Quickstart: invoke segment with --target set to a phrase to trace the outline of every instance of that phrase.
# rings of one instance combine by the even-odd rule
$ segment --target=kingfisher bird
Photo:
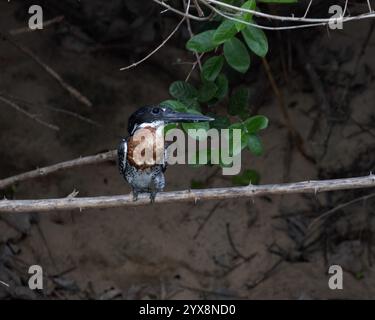
[[[157,106],[146,106],[139,109],[131,115],[128,121],[128,130],[129,136],[121,141],[118,147],[118,159],[119,169],[125,180],[131,185],[133,196],[133,200],[136,201],[139,193],[149,193],[151,202],[154,202],[157,192],[162,191],[165,185],[164,173],[167,166],[167,162],[166,148],[164,144],[164,126],[171,123],[188,123],[213,121],[214,119],[203,115],[197,114],[177,112],[170,108],[165,106],[155,105]],[[153,161],[144,161],[144,153],[149,151]],[[142,143],[144,152],[140,154],[135,149]],[[137,136],[146,137],[144,140],[136,139]],[[143,162],[139,161],[139,157],[143,159]],[[157,157],[161,161],[155,161]]]

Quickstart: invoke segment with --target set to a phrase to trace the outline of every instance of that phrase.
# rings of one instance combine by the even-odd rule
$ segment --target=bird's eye
[[[160,108],[153,108],[152,111],[153,114],[158,114],[160,112]]]

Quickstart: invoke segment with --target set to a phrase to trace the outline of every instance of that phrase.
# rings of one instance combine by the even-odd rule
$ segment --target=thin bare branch
[[[194,33],[193,33],[190,21],[191,20],[187,17],[186,19],[187,29],[191,38],[194,36]],[[188,2],[185,1],[187,0],[183,0],[183,2],[186,14],[189,14],[190,6],[190,0],[188,0]],[[200,58],[200,55],[196,52],[194,52],[194,54],[200,70],[202,70],[202,66]]]
[[[310,8],[311,2],[303,17],[296,17],[292,14],[291,16],[284,16],[269,14],[250,9],[242,8],[221,1],[213,0],[197,0],[203,5],[211,10],[211,15],[203,18],[198,17],[191,14],[187,16],[186,13],[179,10],[159,0],[152,0],[155,2],[184,17],[200,21],[209,20],[213,12],[227,19],[266,30],[288,30],[305,28],[322,26],[326,26],[333,23],[348,23],[346,22],[375,18],[375,13],[368,2],[370,12],[363,13],[356,16],[343,16],[335,18],[307,18],[306,16]],[[255,16],[270,20],[276,20],[285,22],[302,23],[307,23],[305,24],[282,26],[268,26],[245,21],[237,18],[238,16],[238,12],[250,13]],[[216,7],[218,7],[229,9],[226,12]]]
[[[307,181],[294,183],[262,185],[258,186],[251,185],[244,187],[220,188],[197,190],[190,190],[158,193],[155,201],[157,204],[166,203],[189,202],[195,203],[201,200],[210,200],[233,199],[270,195],[296,194],[307,193],[317,194],[319,192],[323,192],[362,188],[375,188],[375,175],[370,174],[369,176],[341,179],[314,181]],[[117,207],[138,206],[149,204],[150,200],[148,195],[142,194],[137,201],[133,201],[133,197],[130,193],[129,195],[107,196],[98,197],[76,198],[45,199],[37,200],[4,200],[0,201],[0,212],[11,212],[15,213],[36,211],[39,212],[62,210],[111,208]]]
[[[372,12],[362,14],[355,16],[351,16],[339,18],[317,18],[295,17],[294,15],[290,16],[282,16],[270,14],[265,13],[254,10],[243,8],[238,7],[221,1],[215,0],[199,0],[203,3],[209,3],[217,5],[221,7],[224,7],[237,12],[243,12],[250,13],[255,16],[272,20],[287,21],[295,22],[316,23],[321,23],[326,24],[339,21],[346,22],[361,19],[370,18],[374,18],[375,14],[371,13]]]
[[[96,155],[84,157],[64,162],[59,163],[51,166],[40,168],[27,172],[14,176],[1,180],[0,181],[0,190],[8,187],[16,183],[27,180],[34,179],[39,177],[43,177],[50,174],[58,172],[63,170],[86,165],[91,165],[114,160],[117,154],[117,150],[113,150],[108,152],[102,153]]]
[[[227,19],[247,25],[266,30],[289,30],[307,28],[311,27],[326,26],[332,23],[346,23],[351,21],[355,21],[372,18],[375,18],[375,14],[374,12],[362,14],[355,16],[351,16],[335,18],[328,18],[316,19],[300,17],[295,17],[292,15],[291,17],[281,16],[266,14],[261,12],[248,9],[241,8],[224,3],[220,2],[224,7],[232,8],[231,10],[237,13],[226,12],[222,11],[209,3],[214,3],[213,0],[198,0],[203,4],[217,14]],[[258,16],[272,20],[291,21],[297,23],[302,23],[304,22],[308,24],[281,26],[267,26],[260,24],[256,24],[252,22],[248,22],[237,18],[238,17],[237,12],[242,12],[251,13],[256,16]],[[219,3],[219,1],[215,1],[215,3]]]
[[[227,13],[223,13],[220,9],[219,11],[216,7],[212,6],[208,3],[201,0],[204,4],[214,12],[221,16],[225,18],[233,21],[242,23],[246,25],[252,26],[260,29],[276,31],[274,30],[285,30],[298,29],[311,27],[322,26],[326,25],[329,23],[322,23],[308,24],[292,26],[282,26],[278,27],[266,26],[260,24],[256,24],[252,22],[248,22],[237,18],[235,14]]]
[[[347,207],[357,203],[360,202],[366,202],[366,201],[375,197],[375,193],[371,193],[371,194],[366,195],[341,204],[329,210],[322,214],[311,222],[308,227],[307,230],[305,240],[309,238],[314,231],[328,218],[332,216],[335,213],[342,210]]]
[[[29,57],[40,66],[51,76],[71,95],[81,103],[88,107],[92,107],[91,101],[76,89],[63,80],[61,76],[54,70],[46,64],[28,48],[19,43],[10,36],[4,34],[0,32],[0,36],[6,40],[16,48]]]
[[[184,21],[185,21],[186,17],[183,17],[180,22],[179,22],[175,28],[161,44],[155,48],[155,49],[142,59],[126,67],[121,68],[120,71],[124,71],[132,68],[137,66],[142,63],[148,59],[163,47],[169,40],[178,30]]]
[[[169,10],[178,14],[184,17],[188,17],[188,18],[199,21],[206,21],[211,17],[201,17],[190,14],[186,14],[186,13],[174,8],[171,6],[167,4],[162,1],[156,0],[152,0],[156,3],[164,7]]]
[[[348,4],[348,0],[345,0],[345,4],[343,14],[344,17],[345,15],[347,10]]]
[[[195,9],[197,10],[199,17],[204,17],[204,13],[200,6],[198,2],[198,0],[193,0]]]
[[[9,31],[9,34],[13,35],[17,35],[19,34],[33,32],[40,29],[37,29],[35,30],[28,27],[24,27],[24,28],[13,29]],[[62,15],[61,15],[54,18],[43,22],[43,28],[45,28],[56,23],[58,23],[64,20],[64,16]]]
[[[190,78],[192,74],[199,62],[202,58],[204,55],[204,53],[202,53],[197,57],[199,57],[199,61],[198,59],[193,63],[192,67],[187,76],[185,80],[186,83]]]
[[[307,8],[303,17],[306,18],[312,4],[313,0],[310,0],[309,4],[308,4]]]
[[[370,0],[367,0],[368,8],[369,8],[369,12],[372,13],[373,12],[370,2]]]
[[[36,115],[30,113],[14,102],[0,95],[0,101],[6,104],[24,115],[38,123],[48,128],[49,129],[56,131],[58,131],[60,130],[58,126],[54,125],[42,120]]]
[[[78,113],[68,110],[51,106],[44,105],[43,103],[33,103],[22,98],[12,95],[0,91],[0,95],[9,99],[17,102],[22,105],[28,106],[34,108],[42,108],[50,110],[54,112],[61,113],[66,115],[77,119],[81,121],[97,127],[101,127],[103,126],[99,123]]]

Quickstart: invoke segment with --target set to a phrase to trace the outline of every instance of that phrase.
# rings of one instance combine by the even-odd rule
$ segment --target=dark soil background
[[[313,195],[272,197],[191,204],[152,205],[144,207],[12,215],[0,214],[0,280],[10,284],[9,288],[0,285],[0,299],[20,298],[83,299],[177,299],[183,298],[214,299],[240,298],[253,299],[375,299],[375,277],[373,264],[374,201],[358,202],[336,211],[312,230],[308,228],[312,221],[332,208],[369,193],[371,189]],[[183,48],[189,34],[184,28],[147,62],[125,72],[119,70],[143,57],[156,47],[178,23],[179,18],[170,13],[160,14],[161,8],[147,0],[66,1],[1,1],[0,6],[0,31],[4,33],[27,27],[29,5],[41,3],[46,20],[62,15],[64,19],[37,32],[23,32],[13,36],[16,41],[29,49],[93,102],[91,109],[73,98],[36,63],[5,40],[0,40],[0,94],[21,104],[32,114],[60,128],[55,132],[0,102],[0,178],[59,162],[116,148],[121,137],[125,136],[128,116],[141,106],[158,103],[168,98],[168,88],[171,82],[185,79],[194,57]],[[251,91],[251,112],[267,115],[271,125],[262,135],[267,152],[259,158],[243,153],[242,167],[258,170],[262,184],[368,175],[375,167],[375,116],[374,103],[375,40],[372,20],[350,23],[338,31],[316,28],[301,31],[269,32],[271,69],[283,95],[295,127],[302,135],[306,149],[315,157],[317,163],[312,163],[301,155],[291,141],[261,62],[254,58],[249,74],[237,80],[238,84],[247,84]],[[111,195],[129,193],[129,188],[119,174],[115,162],[102,165],[83,167],[19,184],[0,193],[8,198],[21,199],[64,197],[78,189],[80,196]],[[195,183],[205,187],[231,186],[231,179],[213,167],[170,166],[166,174],[167,190],[183,190]],[[36,292],[27,289],[28,267],[33,264],[42,265],[44,272],[44,290]],[[337,263],[344,268],[344,289],[332,291],[328,287],[328,267]],[[326,11],[327,2],[317,1],[310,16]],[[365,2],[353,2],[348,8],[354,12],[367,9]],[[224,103],[217,112],[226,112]],[[304,8],[303,3],[295,12]]]

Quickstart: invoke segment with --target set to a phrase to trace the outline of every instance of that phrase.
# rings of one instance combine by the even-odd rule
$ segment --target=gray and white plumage
[[[137,168],[133,165],[127,161],[127,139],[123,139],[119,145],[118,149],[119,167],[120,172],[123,176],[126,181],[131,185],[135,201],[138,197],[138,193],[149,193],[152,201],[155,199],[156,193],[162,191],[165,186],[165,181],[164,174],[166,167],[166,163],[162,164],[158,164],[148,168],[143,169]]]
[[[167,107],[161,106],[148,106],[139,109],[129,117],[128,128],[129,136],[121,141],[118,148],[118,155],[119,169],[124,178],[131,186],[135,201],[140,193],[149,193],[151,201],[153,202],[157,193],[163,190],[165,186],[165,180],[164,175],[167,165],[166,150],[164,144],[161,147],[160,145],[152,146],[152,153],[155,158],[154,150],[158,150],[162,152],[163,156],[161,163],[156,163],[149,165],[138,164],[134,157],[134,150],[137,143],[134,141],[133,137],[138,130],[148,129],[159,137],[158,135],[163,132],[157,129],[164,128],[165,124],[171,123],[190,122],[201,122],[212,121],[214,119],[195,113],[187,113],[177,112]],[[161,141],[156,138],[155,141]]]

